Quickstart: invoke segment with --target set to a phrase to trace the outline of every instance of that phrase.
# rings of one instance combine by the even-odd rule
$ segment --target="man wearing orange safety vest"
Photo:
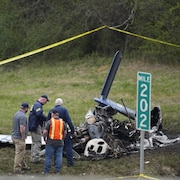
[[[48,174],[50,170],[51,166],[52,157],[54,156],[54,160],[55,164],[54,171],[55,173],[59,173],[62,166],[63,149],[64,143],[64,139],[66,135],[66,128],[65,124],[63,120],[59,118],[59,114],[57,110],[53,110],[51,113],[51,119],[47,121],[47,123],[43,132],[44,141],[46,142],[45,153],[45,157],[44,170],[43,174]]]

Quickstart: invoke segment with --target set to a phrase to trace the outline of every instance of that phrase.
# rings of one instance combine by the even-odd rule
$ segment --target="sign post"
[[[144,137],[145,131],[149,131],[150,130],[151,110],[151,73],[139,72],[137,74],[137,104],[136,125],[136,129],[137,129],[141,131],[141,136],[140,159],[140,174],[143,174],[144,172]]]

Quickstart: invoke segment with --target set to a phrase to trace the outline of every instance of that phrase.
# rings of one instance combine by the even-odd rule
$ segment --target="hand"
[[[77,132],[75,130],[73,136],[77,137]]]

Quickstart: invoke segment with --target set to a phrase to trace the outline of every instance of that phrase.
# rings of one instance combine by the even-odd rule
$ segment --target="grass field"
[[[44,107],[45,115],[54,105],[54,100],[58,97],[63,98],[64,104],[68,109],[73,121],[76,126],[84,122],[86,113],[89,109],[93,109],[95,105],[94,97],[99,97],[105,79],[109,70],[113,57],[108,58],[100,57],[88,57],[78,60],[67,61],[63,60],[56,61],[37,59],[33,57],[28,58],[25,62],[14,62],[0,67],[0,71],[1,75],[0,80],[0,120],[1,124],[0,129],[0,134],[11,134],[12,124],[12,119],[14,114],[19,108],[21,103],[25,101],[32,105],[37,98],[42,94],[47,94],[50,100]],[[180,132],[180,66],[175,66],[163,65],[158,63],[150,64],[139,60],[123,59],[115,78],[108,98],[116,102],[120,103],[120,99],[123,98],[125,105],[132,109],[136,110],[136,94],[137,72],[140,71],[152,73],[152,86],[151,103],[152,107],[157,105],[161,106],[163,118],[163,126],[168,133],[176,135]],[[136,175],[139,171],[139,159],[138,155],[132,155],[118,159],[111,159],[99,161],[77,161],[77,167],[70,169],[63,167],[62,174],[72,174],[81,175],[84,173],[88,175],[96,175],[119,176]],[[180,176],[179,167],[180,166],[179,153],[172,152],[167,154],[159,152],[160,154],[148,152],[147,159],[151,159],[151,163],[145,166],[145,173],[151,175],[169,175]],[[0,174],[10,173],[12,171],[14,152],[13,148],[0,148]],[[31,173],[41,173],[43,166],[38,164],[37,167],[32,167]],[[122,120],[127,119],[123,115],[118,115]],[[2,165],[5,160],[7,162],[5,166]],[[27,153],[27,161],[28,159],[28,152]]]

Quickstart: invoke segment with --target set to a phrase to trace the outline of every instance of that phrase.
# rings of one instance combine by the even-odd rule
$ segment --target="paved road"
[[[55,176],[56,175],[44,176],[45,175],[40,176],[32,175],[28,176],[24,175],[17,175],[13,176],[0,176],[0,180],[121,180],[119,179],[126,180],[158,180],[179,180],[180,178],[180,177],[149,177],[150,176],[144,177],[140,177],[136,176],[132,177],[122,177],[108,178],[104,177],[86,176],[63,176],[59,175]]]

